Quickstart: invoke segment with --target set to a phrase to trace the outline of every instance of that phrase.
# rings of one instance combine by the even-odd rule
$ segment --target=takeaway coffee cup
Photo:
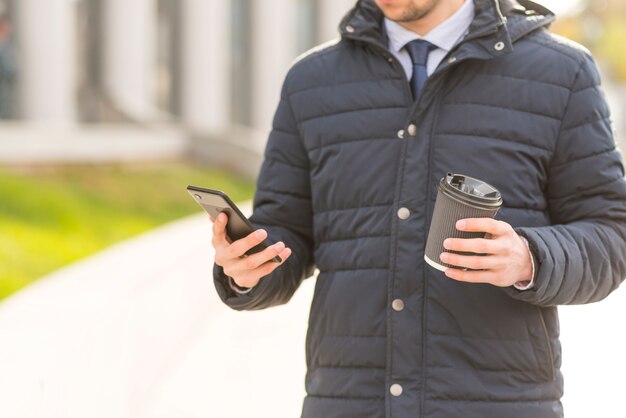
[[[458,174],[448,173],[439,183],[437,196],[426,246],[424,259],[431,266],[442,271],[449,267],[456,267],[442,262],[439,257],[441,253],[445,251],[443,245],[444,240],[448,238],[483,238],[485,233],[463,232],[456,229],[456,222],[461,219],[486,217],[493,218],[501,206],[502,200],[500,192],[492,186],[484,182],[474,178]]]

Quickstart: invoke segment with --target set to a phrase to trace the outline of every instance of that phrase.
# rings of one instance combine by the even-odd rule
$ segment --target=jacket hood
[[[549,26],[554,20],[555,16],[550,10],[529,0],[474,0],[476,9],[475,16],[466,39],[477,38],[489,35],[494,36],[505,43],[506,48],[502,52],[509,52],[512,48],[512,43],[527,34],[540,28]],[[373,43],[386,48],[388,40],[382,29],[383,14],[376,4],[374,0],[359,0],[353,9],[347,13],[340,23],[339,30],[343,39]]]
[[[555,14],[547,8],[530,0],[499,0],[503,14],[506,18],[508,30],[513,41],[517,40],[529,33],[541,28],[546,28],[550,26],[555,19]]]

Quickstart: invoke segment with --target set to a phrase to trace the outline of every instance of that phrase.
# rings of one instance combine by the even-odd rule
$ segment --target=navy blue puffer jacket
[[[306,343],[308,369],[303,418],[340,418],[563,417],[560,400],[563,391],[557,305],[587,303],[604,299],[626,276],[626,184],[621,156],[615,147],[607,108],[595,63],[586,49],[548,33],[553,14],[528,0],[475,0],[477,14],[466,38],[447,55],[414,102],[403,68],[387,50],[387,40],[381,28],[382,14],[372,0],[361,0],[340,24],[341,40],[311,52],[294,64],[285,81],[261,171],[254,203],[253,224],[268,229],[273,240],[283,240],[294,252],[288,261],[246,295],[238,296],[230,291],[220,267],[215,268],[215,284],[222,299],[234,309],[260,309],[287,302],[303,279],[319,268]],[[439,180],[449,171],[479,178],[500,189],[505,204],[497,216],[529,240],[538,266],[535,289],[527,291],[456,282],[424,264],[423,252]],[[407,220],[396,216],[401,207],[411,211]],[[404,309],[393,310],[392,301],[401,299]]]

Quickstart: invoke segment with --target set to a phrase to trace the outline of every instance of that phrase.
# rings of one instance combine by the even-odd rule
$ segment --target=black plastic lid
[[[471,177],[458,174],[448,173],[446,177],[442,179],[439,186],[440,190],[449,196],[464,203],[481,208],[487,209],[500,207],[502,203],[502,198],[500,192],[495,188],[487,183]]]

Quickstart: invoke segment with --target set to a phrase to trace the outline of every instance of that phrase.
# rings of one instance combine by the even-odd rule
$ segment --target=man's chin
[[[383,13],[386,18],[395,22],[405,22],[406,20],[406,16],[403,16],[403,11],[397,8],[387,7],[389,8],[384,8],[382,9]]]
[[[428,12],[420,13],[419,11],[413,10],[407,13],[407,9],[400,7],[389,6],[380,8],[386,18],[395,22],[402,23],[413,22],[420,19],[424,17]]]

